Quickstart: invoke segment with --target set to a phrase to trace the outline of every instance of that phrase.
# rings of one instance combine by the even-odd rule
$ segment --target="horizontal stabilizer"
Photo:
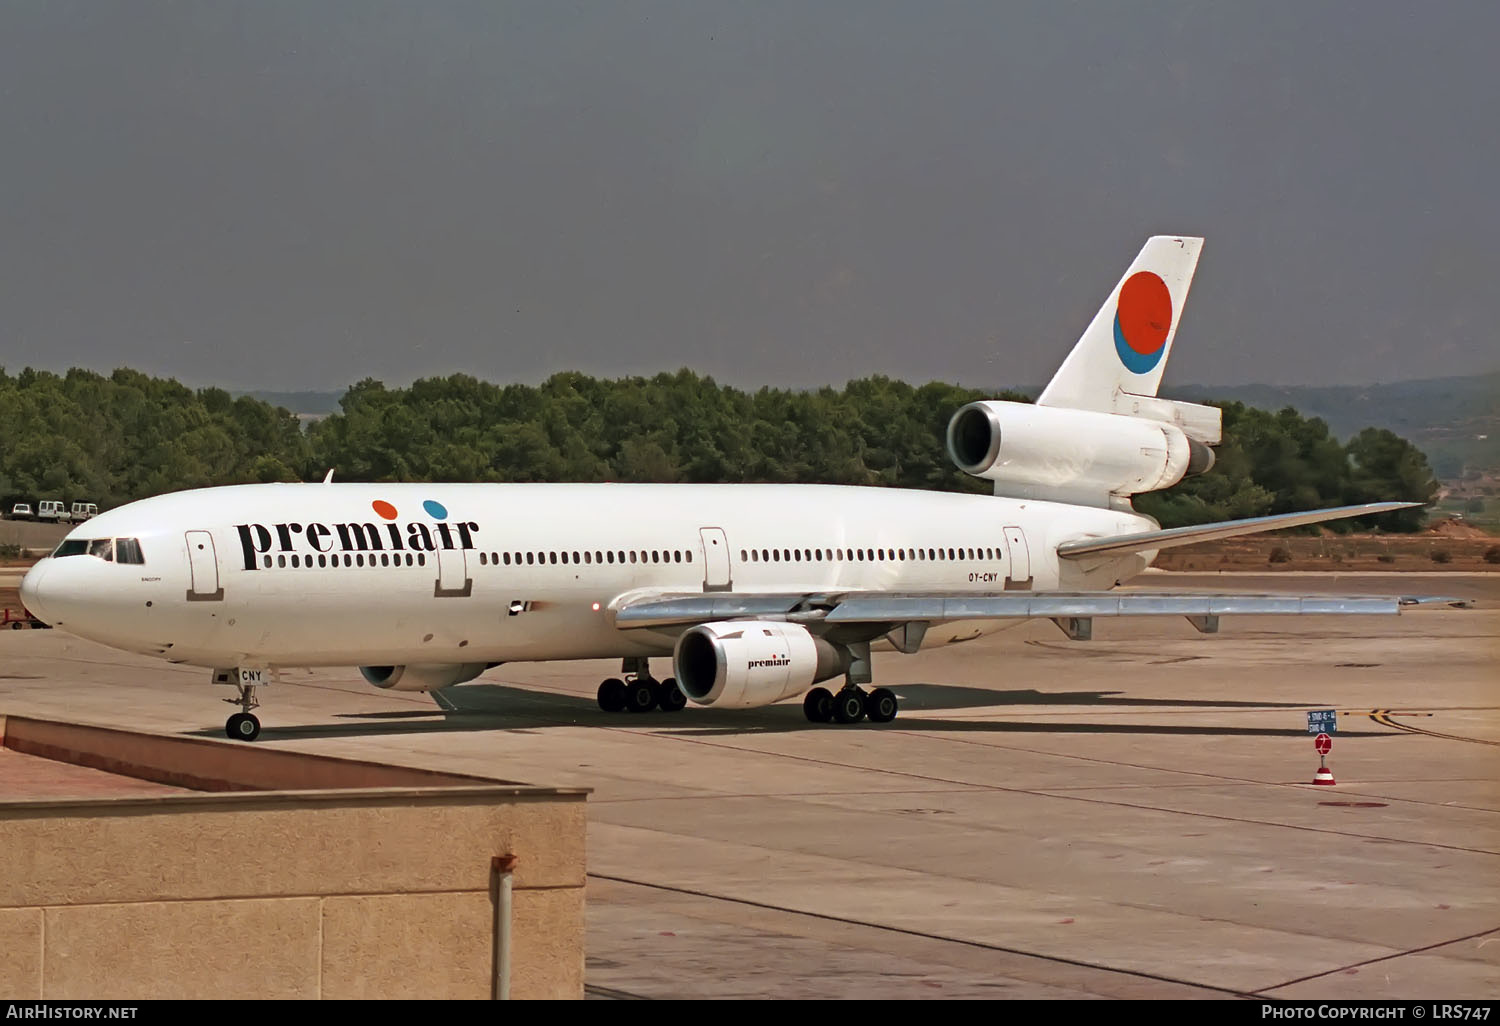
[[[1156,420],[1175,425],[1191,438],[1210,446],[1220,445],[1222,438],[1222,410],[1216,407],[1120,392],[1114,395],[1112,410],[1113,414]]]
[[[1123,551],[1151,551],[1211,540],[1318,523],[1331,520],[1375,515],[1422,505],[1414,502],[1383,502],[1295,513],[1249,518],[1212,524],[1183,527],[1067,542],[1058,546],[1058,555],[1063,558],[1078,558],[1101,553]]]

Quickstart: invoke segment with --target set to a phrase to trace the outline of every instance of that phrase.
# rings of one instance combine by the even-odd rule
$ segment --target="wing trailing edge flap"
[[[1104,553],[1127,551],[1152,551],[1204,541],[1307,525],[1338,519],[1369,516],[1422,505],[1414,502],[1382,502],[1286,514],[1264,516],[1223,522],[1097,538],[1087,538],[1061,543],[1057,550],[1059,558],[1076,559]]]
[[[714,621],[757,618],[821,624],[912,624],[966,620],[1047,618],[1064,621],[1117,616],[1186,616],[1206,630],[1222,615],[1292,615],[1397,614],[1402,605],[1431,600],[1393,596],[1283,595],[1141,592],[1016,592],[996,594],[709,595],[646,598],[629,603],[614,612],[616,625],[623,629],[680,626]]]

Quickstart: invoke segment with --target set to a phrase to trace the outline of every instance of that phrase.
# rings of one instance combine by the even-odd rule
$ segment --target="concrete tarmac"
[[[796,702],[759,710],[604,715],[594,703],[596,684],[619,669],[608,662],[503,665],[451,693],[465,708],[445,713],[426,695],[377,692],[351,670],[291,671],[263,693],[261,744],[549,784],[590,786],[588,992],[598,998],[1216,997],[1481,999],[1500,988],[1500,574],[1145,575],[1140,587],[1271,592],[1434,593],[1478,600],[1476,609],[1418,608],[1396,617],[1224,617],[1220,635],[1201,636],[1184,620],[1095,620],[1093,641],[1069,642],[1051,622],[1026,623],[990,637],[914,656],[877,654],[876,679],[901,697],[902,713],[892,725],[812,726]],[[54,631],[0,632],[0,711],[221,738],[229,690],[210,686],[207,672],[116,652]],[[1310,785],[1318,764],[1304,713],[1337,708],[1332,787]]]

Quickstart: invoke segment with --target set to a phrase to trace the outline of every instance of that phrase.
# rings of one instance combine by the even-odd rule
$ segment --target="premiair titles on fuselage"
[[[438,550],[473,550],[480,525],[475,521],[384,523],[349,521],[329,524],[289,522],[272,524],[250,523],[234,525],[241,545],[244,571],[269,568],[271,555],[382,552],[430,552]]]

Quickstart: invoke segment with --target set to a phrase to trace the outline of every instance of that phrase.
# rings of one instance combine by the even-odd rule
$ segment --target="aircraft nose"
[[[43,582],[51,568],[51,559],[44,559],[29,570],[23,578],[19,590],[22,604],[32,615],[50,625],[54,622],[47,610],[43,587]]]

